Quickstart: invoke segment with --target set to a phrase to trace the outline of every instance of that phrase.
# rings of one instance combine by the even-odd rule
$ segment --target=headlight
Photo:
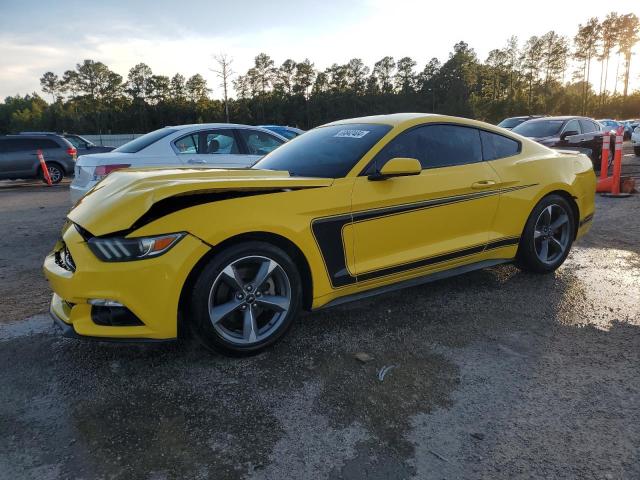
[[[88,245],[92,252],[101,260],[108,262],[118,262],[138,260],[154,257],[164,254],[187,234],[183,232],[158,236],[133,238],[113,237],[108,238],[93,237],[88,241]]]

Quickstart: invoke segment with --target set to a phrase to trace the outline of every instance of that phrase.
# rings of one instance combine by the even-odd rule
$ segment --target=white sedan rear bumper
[[[86,184],[81,186],[76,184],[75,186],[73,182],[70,185],[70,196],[71,202],[74,206],[97,182],[95,181],[91,181]]]

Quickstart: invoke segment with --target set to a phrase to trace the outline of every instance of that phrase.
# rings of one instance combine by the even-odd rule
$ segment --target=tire
[[[575,237],[575,216],[573,208],[565,198],[559,195],[552,194],[543,198],[534,208],[528,219],[521,237],[516,258],[516,263],[519,268],[526,271],[537,273],[547,273],[555,271],[566,260]]]
[[[52,183],[53,184],[57,184],[61,182],[64,177],[64,169],[58,164],[54,162],[49,162],[51,163],[47,163],[47,166]],[[41,168],[40,175],[44,183],[48,183]]]
[[[229,247],[215,255],[205,264],[196,281],[188,304],[187,319],[195,335],[206,347],[221,353],[235,355],[248,355],[257,353],[273,345],[285,335],[299,314],[302,302],[302,284],[299,272],[292,260],[283,250],[267,242],[251,241]]]
[[[634,147],[634,153],[636,156],[640,156],[640,147]]]
[[[613,164],[614,156],[614,150],[610,148],[609,153],[609,157],[607,163],[607,172],[610,170]],[[596,173],[600,173],[601,167],[601,153],[597,160],[593,160],[594,166],[594,170]]]

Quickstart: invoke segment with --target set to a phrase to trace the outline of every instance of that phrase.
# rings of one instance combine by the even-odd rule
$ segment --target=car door
[[[214,166],[224,168],[241,168],[250,166],[250,161],[242,150],[237,136],[233,129],[229,128],[223,128],[219,129],[211,129],[200,132],[200,144],[198,160],[202,159],[209,166]]]
[[[581,151],[583,150],[582,139],[582,130],[578,119],[572,119],[565,124],[560,133],[560,139],[556,147],[568,150],[574,150]]]
[[[2,169],[9,178],[25,178],[33,175],[36,170],[38,160],[36,152],[36,147],[33,140],[26,138],[7,138],[4,141],[6,142],[5,151],[3,155],[3,167]]]
[[[286,141],[270,133],[261,130],[244,128],[242,129],[237,129],[242,145],[249,157],[250,164],[253,165],[264,156],[282,145]]]
[[[171,146],[177,156],[179,163],[190,165],[206,165],[206,159],[204,155],[201,155],[202,150],[199,132],[191,132],[186,134],[171,142]]]
[[[8,156],[9,141],[4,139],[0,139],[0,179],[6,179],[11,178],[12,172],[13,174],[13,169],[9,162],[10,157]]]
[[[421,163],[423,169],[420,175],[391,178],[380,181],[371,181],[366,174],[355,180],[352,198],[353,223],[346,226],[343,232],[345,244],[354,244],[353,252],[347,252],[347,266],[360,282],[381,279],[390,275],[408,275],[427,269],[463,262],[482,252],[487,243],[491,224],[497,208],[499,196],[499,179],[493,169],[483,161],[479,129],[450,124],[422,125],[400,134],[381,150],[365,173],[370,174],[378,170],[391,158],[402,157],[417,158]]]
[[[581,147],[590,151],[591,153],[590,157],[593,159],[600,158],[601,154],[603,138],[605,133],[599,126],[589,119],[580,119],[579,121],[582,130],[581,141]]]

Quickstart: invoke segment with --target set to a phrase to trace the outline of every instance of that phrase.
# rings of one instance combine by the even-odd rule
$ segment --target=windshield
[[[344,177],[355,165],[392,127],[388,125],[368,124],[343,124],[316,128],[290,141],[274,151],[255,164],[253,168],[269,170],[286,170],[293,176],[336,178]]]
[[[530,121],[522,123],[513,129],[513,132],[517,133],[526,137],[535,137],[539,138],[544,137],[548,137],[558,135],[564,123],[564,120],[543,120],[539,121]]]
[[[513,128],[523,123],[527,119],[515,118],[507,118],[498,124],[497,126],[504,128]]]
[[[176,129],[168,128],[164,128],[150,132],[127,143],[115,149],[114,152],[129,153],[136,153],[149,146],[159,140],[177,131]]]
[[[67,136],[63,137],[65,138],[76,148],[83,148],[90,142],[86,142],[82,140],[81,141],[81,137],[71,136]]]

